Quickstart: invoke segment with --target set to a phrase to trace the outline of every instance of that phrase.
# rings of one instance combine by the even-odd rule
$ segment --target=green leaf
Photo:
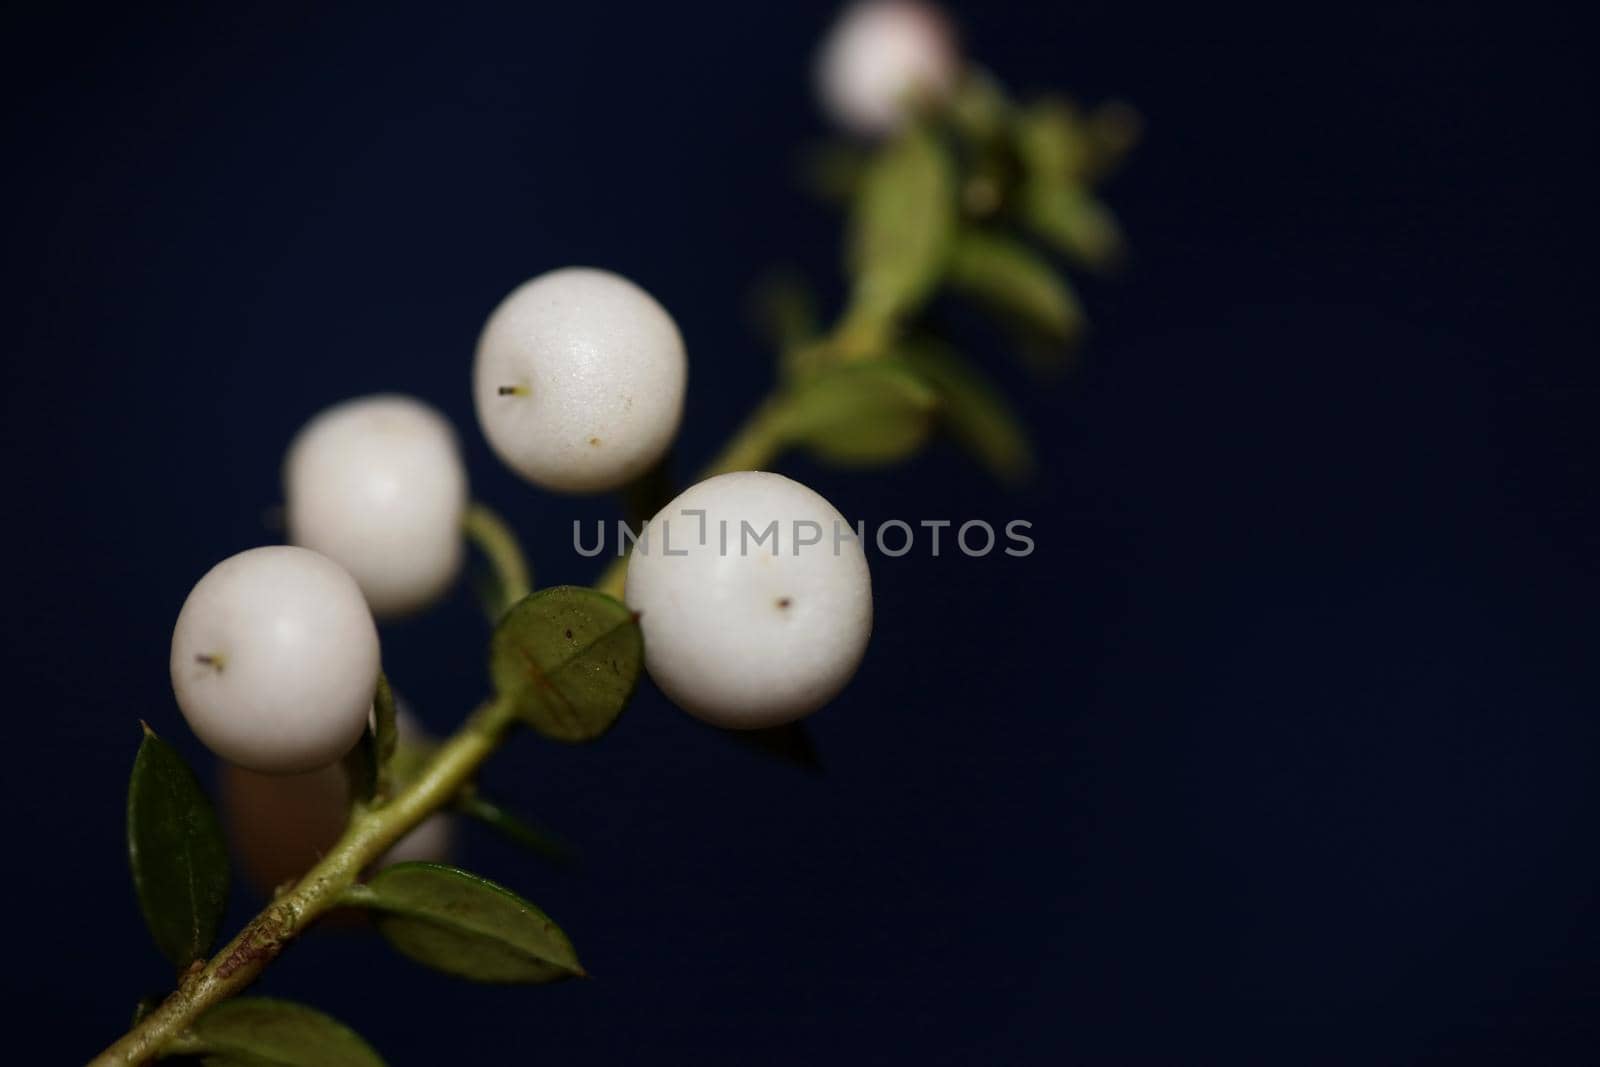
[[[918,308],[930,293],[941,273],[955,218],[955,189],[951,163],[941,143],[922,125],[911,125],[873,160],[860,185],[854,205],[849,238],[849,265],[853,281],[852,303],[846,318],[862,331],[864,322],[881,327]]]
[[[1030,184],[1025,191],[1022,206],[1024,221],[1039,237],[1082,266],[1095,270],[1109,270],[1119,265],[1125,256],[1125,242],[1115,216],[1083,186],[1075,184],[1061,186]]]
[[[1017,113],[1013,128],[1014,148],[1030,179],[1044,186],[1057,186],[1080,180],[1084,177],[1092,159],[1093,146],[1091,137],[1075,107],[1064,99],[1048,98],[1030,104]]]
[[[289,1001],[263,997],[242,997],[222,1002],[203,1014],[175,1050],[184,1054],[199,1053],[204,1067],[384,1067],[384,1061],[361,1037],[337,1020],[306,1006]]]
[[[481,793],[475,786],[469,786],[458,795],[454,805],[458,811],[480,821],[496,830],[508,839],[560,866],[569,866],[576,858],[571,847],[550,832],[529,822]]]
[[[1034,466],[1033,452],[1025,428],[1003,395],[966,360],[942,346],[923,344],[907,351],[904,357],[940,394],[942,422],[952,437],[987,467],[998,480],[1014,484],[1026,478]]]
[[[827,367],[805,378],[784,395],[778,414],[779,435],[789,443],[803,446],[823,460],[846,466],[866,466],[893,463],[915,453],[929,437],[939,396],[906,365],[890,358]]]
[[[949,273],[951,286],[996,310],[1008,320],[1017,320],[1048,340],[1064,343],[1079,335],[1083,326],[1083,311],[1070,284],[1050,264],[1027,247],[1003,235],[981,230],[964,231],[953,245]]]
[[[402,954],[438,970],[480,982],[539,983],[586,975],[567,937],[541,910],[505,888],[457,868],[431,863],[402,863],[379,872],[368,884],[349,895],[349,902],[370,909],[379,932]]]
[[[387,766],[393,758],[398,742],[397,708],[392,688],[385,673],[380,672],[374,698],[374,730],[379,763],[381,767]]]
[[[229,873],[225,842],[214,811],[198,781],[178,753],[147,727],[136,757],[128,791],[127,828],[129,854],[136,894],[147,925],[162,953],[180,970],[207,954],[216,936],[226,903]]]
[[[496,628],[491,641],[490,667],[493,684],[502,696],[515,702],[518,715],[546,737],[569,742],[589,741],[601,735],[616,721],[636,687],[643,655],[642,636],[633,613],[618,600],[585,587],[561,586],[538,591],[513,606]]]
[[[387,795],[392,778],[394,758],[398,743],[398,727],[396,701],[389,681],[385,673],[380,672],[374,698],[374,738],[376,773],[374,791],[380,795]]]

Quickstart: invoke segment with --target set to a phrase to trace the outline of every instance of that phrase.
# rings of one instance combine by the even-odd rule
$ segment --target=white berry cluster
[[[222,561],[197,583],[178,616],[171,645],[171,676],[178,703],[195,732],[218,756],[250,773],[303,776],[333,766],[364,734],[381,664],[375,619],[407,615],[430,605],[451,588],[461,567],[468,480],[454,432],[444,415],[410,396],[376,395],[340,403],[315,416],[293,439],[283,469],[289,546],[255,548]],[[684,344],[673,318],[644,290],[615,273],[568,267],[541,275],[515,289],[490,315],[479,340],[472,377],[479,424],[494,453],[535,486],[582,494],[619,488],[661,461],[680,424],[687,371]],[[728,727],[764,727],[806,715],[833,697],[855,672],[871,627],[870,583],[860,546],[839,554],[819,550],[784,558],[727,558],[704,546],[684,557],[636,553],[624,595],[641,617],[648,669],[668,696],[695,715]],[[713,477],[685,491],[668,509],[702,508],[733,521],[843,521],[817,493],[777,475],[748,472]]]

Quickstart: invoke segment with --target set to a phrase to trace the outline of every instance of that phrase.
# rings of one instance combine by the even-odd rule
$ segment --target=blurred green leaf
[[[145,921],[160,950],[179,971],[207,954],[216,936],[226,903],[229,872],[225,842],[214,811],[199,782],[178,753],[145,725],[128,789],[127,832],[129,855],[136,893]]]
[[[1022,210],[1025,223],[1042,239],[1083,267],[1098,271],[1110,270],[1119,265],[1125,256],[1125,242],[1118,224],[1110,210],[1081,185],[1049,186],[1030,184],[1023,195]]]
[[[1073,339],[1083,330],[1083,311],[1069,282],[1050,264],[1026,246],[1002,234],[975,229],[963,231],[953,244],[949,270],[950,286],[1000,313],[1007,322],[1017,321],[1048,340],[1064,344]]]
[[[820,325],[814,294],[802,279],[793,272],[786,271],[767,276],[759,281],[752,293],[751,304],[756,323],[762,334],[780,353],[814,341],[820,335]]]
[[[941,400],[941,421],[952,437],[980,461],[997,479],[1014,484],[1026,478],[1035,466],[1033,452],[1023,424],[1004,397],[969,361],[940,345],[922,344],[906,350],[905,358],[939,393]]]
[[[937,394],[906,365],[890,358],[827,367],[805,378],[784,395],[779,412],[780,434],[787,442],[804,447],[822,459],[845,466],[866,466],[892,463],[913,454],[928,438],[938,404]]]
[[[1003,137],[1008,129],[1013,107],[1000,83],[989,72],[976,68],[968,68],[947,101],[946,112],[953,126],[971,142],[981,145]]]
[[[851,306],[846,319],[861,329],[863,324],[881,327],[921,306],[940,276],[955,217],[955,187],[950,160],[935,136],[919,123],[908,127],[873,159],[862,181],[853,206],[848,257],[853,286]]]
[[[380,672],[374,699],[374,732],[380,773],[388,768],[392,762],[398,743],[398,732],[396,702],[391,685],[385,673]]]
[[[554,863],[563,866],[571,865],[576,858],[572,848],[549,831],[531,823],[484,795],[474,786],[468,786],[456,797],[455,806],[458,811],[491,827],[510,840]]]
[[[1031,103],[1017,112],[1013,126],[1013,146],[1030,179],[1040,185],[1057,186],[1081,180],[1089,168],[1092,152],[1090,137],[1075,106],[1068,101],[1058,98],[1046,98]]]
[[[519,716],[542,734],[553,739],[572,742],[592,740],[610,728],[624,709],[637,684],[643,653],[642,636],[633,613],[618,600],[585,587],[561,586],[538,591],[515,604],[496,627],[490,645],[490,669],[494,686],[501,695],[514,701]]]
[[[349,897],[350,903],[370,909],[379,932],[401,953],[437,970],[477,981],[515,983],[542,983],[585,974],[567,937],[543,912],[507,889],[457,868],[429,863],[402,863],[383,870]]]
[[[175,1050],[185,1054],[199,1054],[205,1067],[384,1067],[384,1060],[356,1033],[333,1018],[299,1003],[264,997],[241,997],[219,1003],[201,1016]]]

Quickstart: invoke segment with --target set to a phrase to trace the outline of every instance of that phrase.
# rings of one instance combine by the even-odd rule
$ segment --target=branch
[[[382,807],[356,811],[340,841],[293,888],[265,908],[203,966],[182,978],[179,988],[156,1009],[92,1061],[90,1067],[129,1067],[150,1061],[169,1048],[205,1010],[245,989],[290,942],[339,902],[361,873],[425,818],[451,801],[502,742],[514,718],[509,701],[494,701],[481,706],[451,739],[442,745],[418,777]]]

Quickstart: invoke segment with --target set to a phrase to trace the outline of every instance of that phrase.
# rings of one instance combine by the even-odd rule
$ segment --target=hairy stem
[[[171,1047],[206,1009],[236,994],[250,984],[292,939],[337,905],[362,872],[424,818],[451,801],[501,743],[514,717],[509,701],[493,701],[481,706],[435,754],[418,776],[384,805],[356,810],[342,838],[296,884],[261,911],[234,938],[199,969],[184,975],[175,993],[91,1062],[91,1067],[121,1067],[148,1062]]]

